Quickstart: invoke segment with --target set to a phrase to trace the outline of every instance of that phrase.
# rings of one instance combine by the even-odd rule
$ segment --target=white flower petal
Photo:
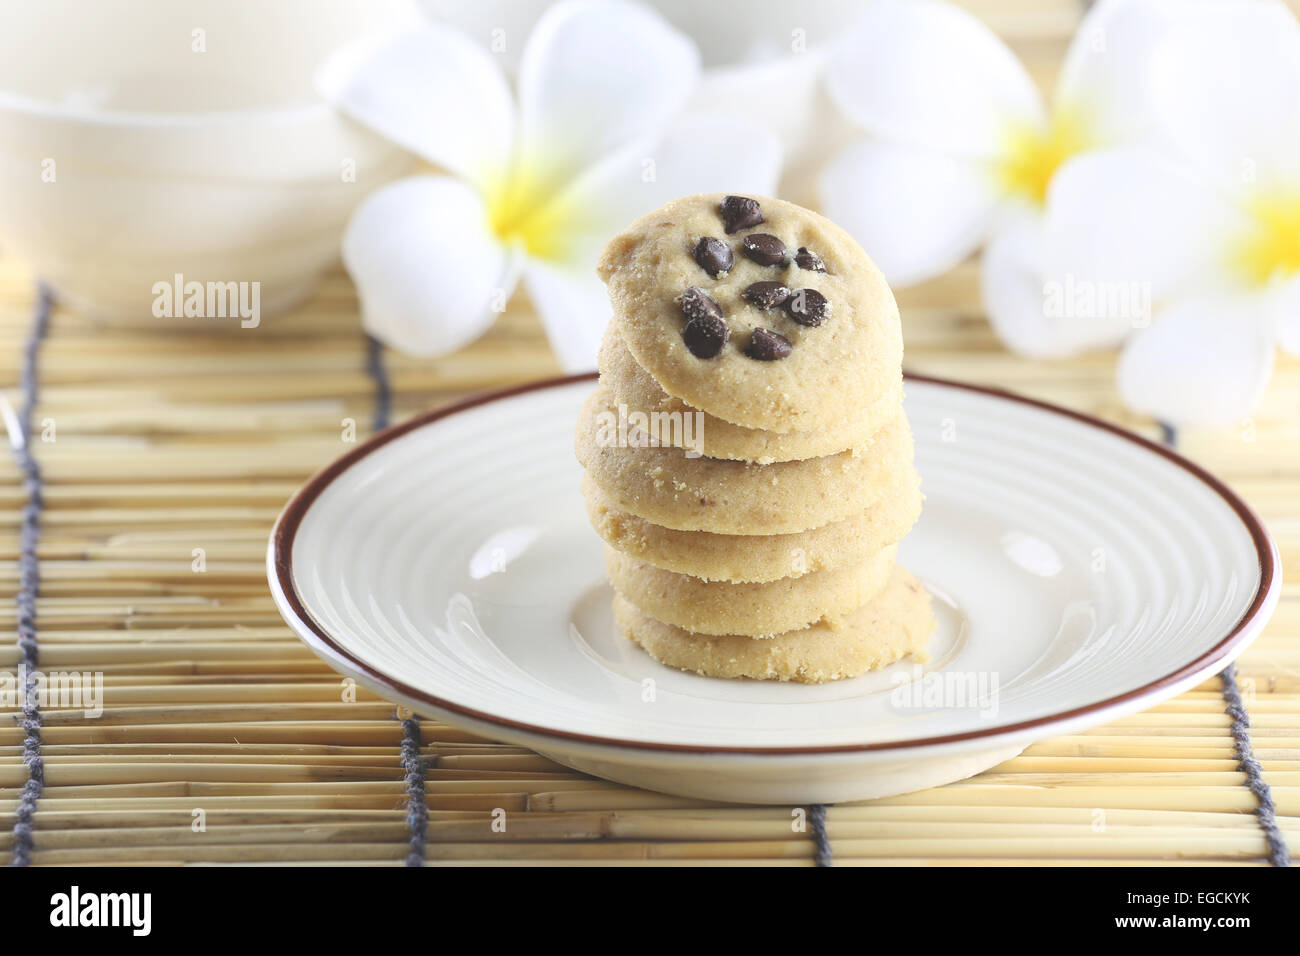
[[[527,37],[552,0],[472,0],[419,0],[420,6],[432,16],[462,31],[473,40],[490,51],[507,73],[513,75],[517,69]]]
[[[1146,76],[1154,46],[1180,14],[1185,16],[1192,0],[1103,0],[1092,7],[1077,29],[1064,62],[1057,89],[1056,108],[1070,110],[1082,120],[1091,140],[1100,145],[1112,145],[1146,138],[1156,121],[1146,95]]]
[[[1153,301],[1159,302],[1194,287],[1202,289],[1225,284],[1226,242],[1242,228],[1239,212],[1209,189],[1152,151],[1123,147],[1085,153],[1061,166],[1049,187],[1045,217],[1046,275],[1061,281],[1108,282],[1138,282],[1147,284]]]
[[[970,255],[986,237],[998,199],[987,164],[948,156],[933,151],[867,141],[852,145],[839,154],[823,171],[819,185],[823,212],[853,235],[894,285],[908,285],[943,273]]]
[[[539,21],[527,43],[519,71],[521,165],[519,174],[532,190],[557,190],[595,162],[638,140],[653,139],[690,96],[699,75],[699,54],[691,41],[654,12],[634,4],[568,0],[551,7]]]
[[[454,29],[430,22],[421,23],[363,38],[330,57],[317,73],[316,84],[321,95],[348,116],[437,165],[482,185],[501,176],[511,157],[515,118],[512,94],[501,69],[488,52]]]
[[[524,282],[530,298],[544,326],[551,346],[562,367],[568,372],[594,370],[601,338],[612,312],[605,286],[594,273],[594,268],[578,269],[531,260],[524,266]]]
[[[599,252],[610,237],[625,228],[633,220],[680,196],[714,191],[771,196],[776,190],[781,168],[781,150],[775,135],[767,128],[737,117],[690,113],[675,120],[658,142],[644,149],[635,148],[618,153],[587,172],[559,197],[550,211],[561,210],[555,218],[567,234],[564,262],[592,271]]]
[[[864,6],[863,18],[832,57],[827,72],[828,92],[843,112],[868,132],[893,142],[940,149],[957,154],[993,158],[1005,150],[1007,135],[1018,126],[1041,126],[1045,121],[1044,104],[1030,77],[1006,45],[974,16],[938,0],[873,0]]]
[[[1049,358],[1069,356],[1088,349],[1113,345],[1121,341],[1135,324],[1129,311],[1141,313],[1143,302],[1130,303],[1129,308],[1099,308],[1097,300],[1088,297],[1089,290],[1045,279],[1043,271],[1042,221],[1026,218],[999,232],[986,246],[981,262],[981,292],[985,311],[996,334],[1012,351],[1032,357]]]
[[[1151,60],[1149,78],[1151,101],[1169,138],[1219,184],[1240,191],[1248,191],[1256,184],[1279,180],[1293,183],[1300,179],[1300,23],[1280,2],[1245,2],[1216,5],[1180,21],[1156,47]]]
[[[356,285],[366,329],[382,342],[415,356],[435,356],[454,351],[483,334],[508,297],[516,279],[510,255],[488,228],[483,202],[473,187],[449,177],[421,176],[395,181],[372,194],[356,209],[343,237],[343,260]]]
[[[1258,300],[1240,298],[1183,300],[1162,311],[1150,327],[1135,333],[1122,353],[1118,367],[1119,390],[1126,404],[1135,410],[1176,425],[1222,425],[1235,423],[1250,415],[1267,384],[1273,366],[1273,342],[1261,318]]]
[[[1274,318],[1276,340],[1278,345],[1291,355],[1300,356],[1300,275],[1280,286],[1271,293],[1271,307]]]

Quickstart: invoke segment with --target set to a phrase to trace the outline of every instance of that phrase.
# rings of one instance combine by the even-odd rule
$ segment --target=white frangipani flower
[[[451,352],[483,334],[521,277],[562,366],[572,370],[594,367],[599,340],[609,315],[609,302],[593,268],[600,246],[630,220],[678,195],[706,191],[772,193],[779,173],[781,152],[770,132],[751,124],[722,117],[677,115],[696,85],[700,60],[693,44],[656,14],[636,4],[571,1],[550,6],[537,23],[522,50],[515,89],[492,53],[451,28],[425,20],[342,51],[317,76],[321,93],[345,113],[447,172],[413,176],[383,187],[360,204],[343,238],[343,259],[358,288],[365,325],[379,340],[412,354],[430,356]]]
[[[1042,212],[1056,171],[1071,157],[1094,147],[1143,139],[1151,125],[1139,82],[1151,45],[1178,8],[1178,0],[1101,0],[1084,19],[1070,47],[1050,110],[1022,65],[1002,41],[974,17],[940,0],[869,0],[862,21],[832,58],[827,74],[828,92],[841,110],[870,136],[832,159],[820,181],[824,212],[851,231],[894,284],[907,285],[942,274],[985,245],[981,278],[985,306],[995,331],[1015,350],[1034,355],[1058,355],[1120,340],[1132,325],[1130,317],[1080,320],[1045,313],[1042,249]]]
[[[1280,2],[1242,0],[1204,7],[1169,28],[1151,54],[1147,84],[1167,149],[1121,148],[1092,153],[1065,166],[1052,185],[1046,228],[1048,268],[1092,284],[1149,283],[1155,310],[1152,322],[1128,340],[1119,363],[1119,388],[1126,403],[1135,409],[1178,424],[1226,424],[1248,417],[1263,392],[1272,369],[1275,344],[1300,355],[1300,24]]]

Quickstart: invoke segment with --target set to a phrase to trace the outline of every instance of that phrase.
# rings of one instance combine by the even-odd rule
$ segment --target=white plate
[[[1035,740],[1092,726],[1151,706],[1200,682],[1232,661],[1260,631],[1277,602],[1281,573],[1276,548],[1256,515],[1218,480],[1160,446],[1086,417],[1009,395],[931,379],[909,377],[906,401],[926,496],[924,514],[899,554],[937,598],[939,621],[924,668],[907,661],[858,679],[817,686],[711,679],[667,669],[615,634],[599,539],[587,523],[572,446],[575,418],[593,380],[586,376],[531,386],[438,411],[384,432],[319,473],[290,501],[272,536],[268,558],[270,585],[283,616],[307,644],[337,670],[416,711],[487,736],[524,745],[571,767],[645,788],[709,799],[769,803],[832,802],[896,794],[964,778],[1008,758]]]

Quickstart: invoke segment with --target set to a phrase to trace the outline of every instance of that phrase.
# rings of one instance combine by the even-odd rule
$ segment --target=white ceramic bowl
[[[312,86],[314,68],[329,52],[358,33],[411,15],[407,0],[197,0],[182,4],[170,0],[0,0],[0,241],[6,253],[22,258],[68,302],[90,314],[119,321],[182,324],[200,319],[155,318],[153,285],[181,273],[188,282],[258,282],[263,316],[298,301],[338,256],[339,235],[353,207],[367,192],[401,173],[411,162],[405,153],[337,114],[317,98]],[[344,175],[346,163],[355,169],[354,181]]]

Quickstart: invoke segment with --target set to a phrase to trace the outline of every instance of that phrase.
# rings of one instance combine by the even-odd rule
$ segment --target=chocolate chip
[[[825,273],[826,269],[824,264],[820,257],[806,247],[800,247],[794,258],[795,263],[802,269],[821,273]]]
[[[722,319],[723,313],[720,306],[708,294],[698,287],[691,286],[686,289],[678,299],[682,311],[688,320],[703,317]]]
[[[755,226],[765,221],[759,203],[755,200],[749,198],[737,196],[726,196],[719,207],[726,233],[731,234],[739,230]]]
[[[750,285],[743,290],[742,297],[745,301],[761,309],[769,309],[780,306],[785,303],[791,293],[787,287],[776,281],[760,281]]]
[[[748,357],[762,361],[772,361],[782,359],[790,355],[793,348],[792,343],[782,335],[763,328],[756,328],[751,335],[750,341],[745,349],[745,353]]]
[[[698,265],[711,277],[715,278],[731,269],[734,261],[734,257],[731,248],[724,242],[714,237],[702,237],[694,248],[693,256]]]
[[[802,325],[812,327],[819,326],[829,315],[831,310],[829,301],[821,293],[811,289],[801,289],[792,293],[785,303],[786,310],[793,320]]]
[[[683,329],[682,336],[687,347],[693,355],[703,359],[711,359],[717,357],[723,349],[729,337],[729,329],[724,319],[720,315],[704,314],[689,319]]]
[[[745,237],[742,241],[742,250],[747,257],[760,265],[769,266],[776,266],[785,264],[787,251],[783,242],[775,236],[768,234],[754,234]]]

